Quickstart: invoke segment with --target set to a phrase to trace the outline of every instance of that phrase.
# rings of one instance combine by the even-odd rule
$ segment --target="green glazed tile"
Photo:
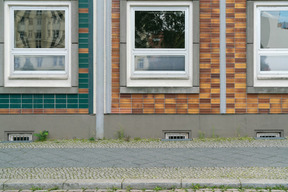
[[[9,104],[8,103],[6,104],[0,104],[0,108],[9,108]]]
[[[4,94],[2,95],[0,95],[0,98],[4,98],[2,99],[6,98],[10,98],[10,95]]]

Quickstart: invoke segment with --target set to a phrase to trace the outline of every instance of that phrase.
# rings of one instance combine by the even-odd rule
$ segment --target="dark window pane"
[[[135,11],[135,48],[185,48],[185,11]]]
[[[261,48],[288,48],[288,40],[287,42],[288,36],[288,11],[262,11],[261,14]]]
[[[155,55],[151,56],[135,56],[135,70],[138,71],[185,71],[185,56],[174,56],[158,55]]]
[[[15,48],[65,48],[65,10],[14,10],[14,34]],[[50,31],[56,31],[54,35],[50,35]]]

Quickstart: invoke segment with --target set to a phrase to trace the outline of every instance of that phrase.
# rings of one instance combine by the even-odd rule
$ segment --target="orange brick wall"
[[[226,53],[226,64],[227,69],[226,74],[227,82],[226,86],[227,90],[227,113],[288,113],[288,95],[282,94],[247,94],[246,91],[246,0],[227,0],[226,9],[226,19],[227,24],[226,35],[226,44],[227,48]]]
[[[220,113],[220,89],[219,50],[219,0],[200,0],[200,94],[120,94],[119,83],[119,75],[120,73],[119,66],[120,48],[119,50],[120,35],[119,31],[120,21],[119,17],[120,15],[119,0],[113,0],[112,15],[112,113],[145,113],[185,114],[214,113]]]
[[[113,46],[112,55],[112,113],[140,113],[191,114],[220,114],[220,90],[219,45],[219,21],[219,0],[200,0],[200,94],[119,94],[119,59],[120,55],[119,51],[119,28],[120,24],[119,15],[120,11],[119,6],[119,0],[113,0],[112,21],[113,32],[112,41]],[[227,113],[284,113],[288,112],[288,95],[272,94],[246,94],[246,0],[227,0],[226,9],[226,86],[227,93],[226,100]]]

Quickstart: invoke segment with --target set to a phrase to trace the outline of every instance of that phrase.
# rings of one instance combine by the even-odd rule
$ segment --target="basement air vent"
[[[26,134],[28,133],[23,134],[19,133],[11,133],[13,134],[8,134],[8,141],[32,141],[32,134]]]
[[[273,138],[280,137],[280,133],[270,132],[272,133],[257,133],[257,138]]]
[[[166,141],[173,140],[190,140],[189,135],[190,135],[190,131],[163,131],[164,135],[164,139],[162,140],[168,140]]]
[[[256,139],[283,139],[284,137],[283,130],[255,130],[256,135]]]

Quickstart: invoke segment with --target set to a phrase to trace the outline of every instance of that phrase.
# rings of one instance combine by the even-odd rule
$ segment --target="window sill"
[[[288,87],[247,87],[247,93],[254,94],[259,94],[257,93],[264,94],[275,94],[288,93]]]
[[[57,93],[70,94],[74,93],[78,93],[78,87],[54,87],[56,88],[52,87],[43,88],[35,87],[0,87],[0,93],[12,93],[29,94],[36,94],[51,93],[55,94]]]
[[[141,94],[149,93],[166,93],[185,94],[189,93],[194,94],[192,93],[196,94],[199,93],[199,87],[191,87],[187,88],[183,87],[168,87],[170,88],[164,87],[151,87],[147,88],[139,87],[120,87],[120,93],[137,93]]]

